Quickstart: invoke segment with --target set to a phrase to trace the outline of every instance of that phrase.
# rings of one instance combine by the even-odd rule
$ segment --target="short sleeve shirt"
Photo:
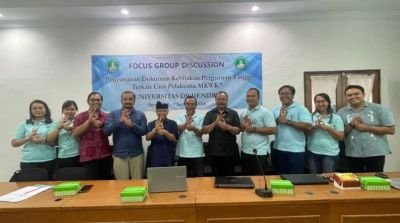
[[[88,129],[81,135],[79,136],[80,142],[79,148],[80,152],[80,162],[87,162],[93,160],[101,159],[106,157],[111,156],[112,152],[111,147],[109,144],[108,138],[103,132],[101,128],[98,128],[91,124]],[[77,115],[74,120],[73,129],[83,124],[88,119],[89,115],[88,110]],[[107,114],[103,112],[99,112],[99,118],[98,118],[101,122],[105,123],[107,116]]]
[[[147,160],[148,160],[147,166],[152,167],[174,166],[175,160],[175,155],[176,143],[169,140],[166,136],[161,136],[157,135],[151,140],[151,144],[148,148]],[[177,140],[179,136],[178,133],[178,128],[176,122],[170,119],[166,119],[163,124],[164,125],[164,129],[171,133],[175,136]],[[148,131],[152,131],[155,127],[156,119],[148,124]]]
[[[61,158],[67,158],[74,157],[79,155],[79,142],[78,138],[77,138],[71,134],[71,131],[66,131],[65,129],[61,129],[59,133],[58,140],[59,149],[58,153],[58,157]],[[73,123],[72,121],[70,125],[72,128]]]
[[[269,140],[269,136],[251,132],[249,133],[244,131],[241,135],[242,145],[242,151],[247,154],[253,154],[253,149],[257,149],[257,155],[267,155],[270,151]],[[260,105],[251,110],[247,108],[241,112],[240,117],[241,123],[246,116],[251,120],[252,127],[260,128],[265,127],[276,127],[276,123],[273,115],[271,111]]]
[[[315,131],[308,137],[307,148],[310,151],[316,154],[323,155],[334,156],[338,155],[340,150],[339,147],[339,142],[329,134],[326,130],[320,129],[315,129]],[[324,124],[340,132],[344,132],[344,125],[341,117],[336,114],[332,114],[321,119]],[[315,126],[316,122],[319,118],[321,114],[317,113],[313,115],[313,121],[314,121],[313,125]]]
[[[227,131],[223,130],[217,126],[213,130],[213,131],[209,133],[209,145],[208,143],[209,150],[209,155],[216,156],[233,156],[237,153],[238,147],[236,140],[236,136]],[[240,128],[240,120],[237,112],[231,109],[227,108],[224,112],[225,114],[224,118],[226,123],[232,126]],[[204,119],[203,126],[209,125],[215,121],[217,117],[218,113],[217,107],[207,113]]]
[[[38,144],[31,142],[27,142],[22,149],[22,153],[21,162],[30,163],[43,162],[50,161],[56,159],[56,149],[53,147],[46,144]],[[17,128],[14,139],[22,139],[31,135],[34,129],[42,138],[47,137],[47,134],[56,128],[57,124],[54,122],[48,124],[43,121],[35,122],[35,120],[32,124],[24,122],[20,124]]]
[[[200,157],[204,157],[205,156],[203,146],[202,137],[197,135],[196,134],[195,132],[185,129],[180,135],[177,144],[177,153],[179,157],[192,158]],[[201,129],[203,124],[204,117],[202,114],[196,113],[192,116],[193,124],[196,128]],[[186,121],[186,113],[182,113],[178,115],[176,119],[177,125],[183,125]]]
[[[291,126],[284,124],[279,124],[277,127],[277,132],[275,138],[274,148],[282,151],[291,152],[305,152],[305,135],[303,131],[298,130]],[[287,119],[292,121],[299,122],[307,123],[312,124],[311,116],[310,112],[302,105],[294,102],[287,108]],[[275,107],[272,111],[275,119],[278,119],[282,105],[280,105]]]
[[[377,135],[370,132],[361,132],[353,128],[346,136],[345,141],[346,155],[352,157],[366,157],[379,156],[386,155],[391,153],[386,135]],[[338,114],[342,119],[345,125],[349,125],[355,116],[360,116],[363,123],[370,125],[377,126],[395,126],[395,122],[393,116],[389,110],[383,106],[375,103],[365,102],[363,108],[359,113],[353,110],[350,105],[348,105],[338,111]]]

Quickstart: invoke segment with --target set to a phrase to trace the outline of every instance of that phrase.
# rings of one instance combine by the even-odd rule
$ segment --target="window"
[[[366,95],[365,100],[371,102],[380,103],[380,70],[349,70],[345,71],[316,71],[304,72],[305,105],[311,112],[314,111],[315,107],[313,100],[314,96],[319,93],[326,93],[330,96],[332,108],[336,111],[347,105],[347,101],[343,91],[347,85],[354,84],[360,85],[364,87]]]

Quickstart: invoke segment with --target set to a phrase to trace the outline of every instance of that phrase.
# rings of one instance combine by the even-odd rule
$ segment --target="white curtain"
[[[348,73],[346,74],[347,78],[347,84],[350,85],[358,85],[362,86],[365,90],[365,100],[369,102],[372,102],[372,92],[375,75],[376,74],[356,74]]]
[[[331,100],[331,104],[332,108],[336,111],[336,95],[337,83],[339,76],[337,75],[315,75],[311,76],[311,82],[312,90],[311,88],[312,102],[312,111],[316,110],[315,109],[314,97],[315,95],[320,93],[324,93],[328,94]]]

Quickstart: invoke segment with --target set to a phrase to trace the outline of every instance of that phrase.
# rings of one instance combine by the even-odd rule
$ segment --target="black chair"
[[[66,168],[61,168],[55,171],[55,173],[53,177],[53,180],[59,181],[78,180],[89,180],[89,173],[87,169],[83,167],[64,167]]]
[[[10,178],[9,182],[19,182],[38,181],[46,181],[50,180],[48,174],[47,170],[42,168],[29,168],[27,169],[23,169],[15,171],[11,178]]]

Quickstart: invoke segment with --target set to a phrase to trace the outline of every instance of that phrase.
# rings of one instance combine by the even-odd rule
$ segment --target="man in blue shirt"
[[[364,100],[365,95],[364,88],[359,85],[350,85],[346,87],[345,92],[346,97],[349,104],[338,111],[338,115],[342,118],[345,125],[345,151],[346,155],[349,159],[349,163],[350,171],[355,172],[382,172],[384,168],[385,156],[386,155],[391,153],[387,139],[388,134],[393,135],[395,132],[395,122],[393,116],[389,110],[383,106],[378,104],[368,102]]]
[[[204,118],[204,116],[196,112],[197,100],[194,96],[187,96],[184,101],[184,104],[186,112],[178,115],[176,119],[177,124],[180,135],[177,145],[178,165],[187,167],[187,175],[190,177],[196,177],[203,176],[204,168],[204,152],[202,138],[202,134],[201,130]]]
[[[142,136],[146,135],[147,127],[147,120],[144,113],[135,109],[134,108],[136,97],[134,93],[130,91],[124,91],[121,95],[121,102],[123,108],[111,111],[103,129],[106,135],[113,135],[113,158],[114,162],[113,167],[116,179],[139,179],[143,179],[144,156],[143,153]]]
[[[274,148],[272,151],[272,160],[275,170],[280,174],[288,173],[291,174],[297,174],[304,173],[305,157],[305,144],[306,142],[304,133],[312,129],[312,125],[311,114],[304,106],[293,101],[295,93],[295,88],[289,85],[285,85],[279,88],[278,93],[282,104],[275,107],[272,111],[276,120],[277,126],[277,131],[275,139]]]
[[[248,107],[240,113],[242,136],[241,134],[242,144],[241,160],[242,164],[242,173],[245,175],[253,175],[264,174],[267,170],[268,162],[267,158],[270,151],[269,135],[275,134],[276,130],[276,124],[272,112],[259,104],[260,96],[259,90],[256,88],[251,88],[247,91],[246,100]],[[258,162],[259,159],[263,172],[262,174]]]

